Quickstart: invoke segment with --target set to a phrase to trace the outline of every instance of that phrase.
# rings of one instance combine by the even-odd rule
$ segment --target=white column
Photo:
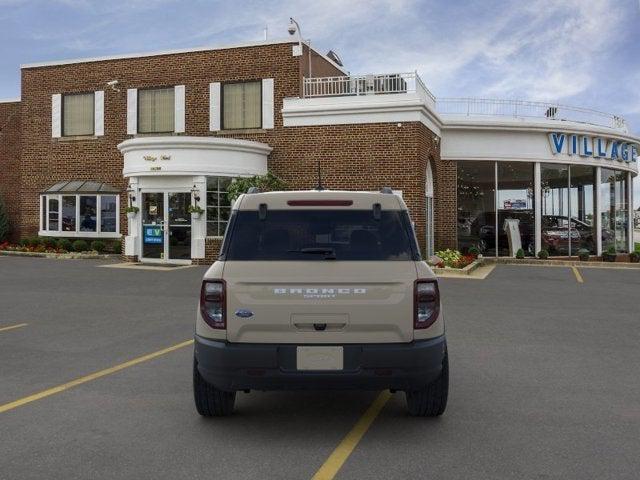
[[[542,215],[541,194],[541,167],[539,162],[534,163],[534,201],[535,233],[535,249],[534,256],[542,249],[541,244],[541,219]]]
[[[52,97],[51,124],[52,138],[60,138],[62,133],[62,121],[61,117],[62,109],[62,94],[53,94]]]
[[[634,243],[634,220],[633,197],[633,177],[631,172],[627,172],[627,178],[628,190],[627,194],[628,210],[628,252],[630,253],[634,251],[635,244]]]
[[[125,238],[125,256],[135,256],[137,255],[140,260],[141,255],[139,237],[139,233],[141,226],[141,220],[142,212],[141,210],[132,218],[128,219],[128,228],[127,235]],[[140,207],[142,204],[140,196],[141,196],[138,186],[138,177],[131,177],[129,180],[129,186],[134,191],[133,196],[135,197],[135,201],[131,202],[131,206],[136,206]]]
[[[598,256],[602,255],[602,236],[601,213],[601,201],[600,197],[601,177],[601,167],[596,167],[596,177],[595,182],[596,182],[594,195],[595,211],[595,219],[596,245],[597,254]]]
[[[127,134],[134,135],[138,133],[137,130],[137,89],[127,89]]]
[[[192,217],[191,234],[192,243],[191,246],[191,257],[194,259],[206,257],[205,256],[206,221],[206,176],[193,176],[193,183],[198,191],[198,196],[201,198],[197,205],[205,210],[205,212],[197,219]]]
[[[94,94],[94,136],[104,136],[104,91],[95,91]]]

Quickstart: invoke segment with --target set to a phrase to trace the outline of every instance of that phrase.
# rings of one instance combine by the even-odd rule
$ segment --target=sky
[[[640,134],[640,0],[302,0],[258,1],[148,0],[0,0],[0,98],[18,97],[20,93],[20,65],[31,62],[246,42],[263,40],[265,26],[270,39],[286,38],[289,17],[293,16],[300,24],[303,36],[322,52],[332,49],[338,53],[351,74],[418,71],[428,88],[438,97],[479,97],[555,101],[621,115],[627,119],[631,133]],[[636,182],[636,202],[640,202],[640,182]]]

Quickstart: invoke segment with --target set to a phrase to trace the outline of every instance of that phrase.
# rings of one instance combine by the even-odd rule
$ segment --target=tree
[[[0,196],[0,242],[6,241],[8,238],[10,232],[10,228],[8,216],[2,196]]]
[[[251,177],[236,178],[227,188],[227,197],[230,203],[232,203],[242,194],[247,192],[252,187],[257,187],[262,192],[283,190],[287,187],[286,183],[270,172],[264,175],[259,175]]]

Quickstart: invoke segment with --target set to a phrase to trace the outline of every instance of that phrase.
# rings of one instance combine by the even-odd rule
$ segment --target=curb
[[[25,252],[6,250],[0,251],[0,255],[6,256],[29,257],[44,258],[65,260],[70,259],[99,259],[120,258],[120,255],[115,254],[79,253],[64,253],[64,254],[40,252]]]
[[[465,267],[461,269],[457,269],[448,267],[443,268],[431,267],[432,271],[438,276],[440,274],[448,274],[461,276],[465,276],[469,275],[478,268],[484,264],[486,259],[478,259],[473,262]]]
[[[493,257],[484,257],[485,263],[496,264],[518,265],[535,266],[556,266],[591,268],[635,269],[640,269],[640,263],[620,262],[589,261],[569,260],[551,260],[529,259],[497,258]]]

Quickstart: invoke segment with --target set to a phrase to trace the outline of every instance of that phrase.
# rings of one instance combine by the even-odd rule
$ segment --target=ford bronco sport
[[[219,257],[204,276],[196,319],[193,382],[196,409],[202,416],[222,416],[232,413],[237,391],[315,389],[385,389],[405,391],[409,414],[417,416],[436,416],[444,413],[448,392],[448,360],[443,317],[437,279],[421,257],[405,202],[387,188],[378,193],[320,190],[314,191],[255,193],[241,195],[234,205]]]

